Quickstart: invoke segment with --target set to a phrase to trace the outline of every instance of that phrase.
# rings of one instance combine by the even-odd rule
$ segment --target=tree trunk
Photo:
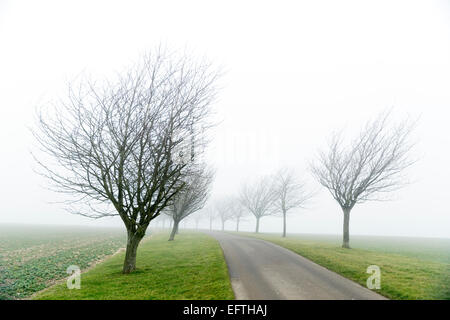
[[[282,237],[286,237],[286,211],[283,211],[283,232]]]
[[[172,230],[168,241],[173,241],[175,236],[178,232],[179,221],[174,221]]]
[[[224,231],[225,223],[225,221],[222,221],[222,231]]]
[[[349,208],[343,208],[344,217],[343,230],[343,242],[342,247],[345,248],[350,248],[349,243],[349,225],[350,213],[351,209]]]
[[[256,220],[256,228],[255,233],[259,233],[259,223],[260,217],[257,217]]]
[[[212,224],[213,220],[214,219],[210,218],[210,231],[212,231]]]
[[[127,244],[125,258],[122,273],[127,274],[132,272],[137,269],[136,268],[136,263],[137,249],[140,242],[143,237],[133,233],[129,231],[128,234],[127,240]]]
[[[236,232],[239,232],[239,224],[240,218],[238,217],[237,219]]]

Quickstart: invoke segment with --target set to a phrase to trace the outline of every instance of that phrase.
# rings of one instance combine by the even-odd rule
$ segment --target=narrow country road
[[[293,252],[272,243],[263,240],[219,232],[207,232],[213,237],[218,240],[223,250],[228,267],[232,286],[237,300],[255,299],[268,300],[283,299],[306,300],[326,300],[330,299],[337,300],[345,299],[370,300],[387,299],[382,296],[317,264]]]

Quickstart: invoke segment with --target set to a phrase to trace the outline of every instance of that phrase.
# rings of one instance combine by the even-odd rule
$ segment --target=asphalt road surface
[[[378,300],[386,298],[307,259],[291,251],[269,242],[257,239],[219,232],[209,232],[209,234],[218,240],[223,250],[228,267],[235,298],[239,300],[276,300],[281,299],[304,300],[349,300],[353,299],[360,300]]]

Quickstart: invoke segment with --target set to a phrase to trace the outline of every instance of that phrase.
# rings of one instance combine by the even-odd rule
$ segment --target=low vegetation
[[[51,226],[0,225],[0,300],[4,300],[25,298],[38,291],[44,289],[58,280],[68,276],[66,269],[71,265],[79,266],[82,270],[87,268],[115,252],[126,244],[126,235],[123,230],[108,228],[100,228]]]
[[[183,232],[178,235],[175,241],[168,241],[169,234],[164,232],[151,235],[149,239],[144,241],[138,249],[137,262],[137,268],[135,272],[128,274],[122,274],[124,253],[118,254],[96,266],[87,272],[81,274],[81,289],[68,289],[65,283],[58,284],[36,295],[34,299],[107,299],[136,299],[169,300],[192,299],[233,299],[234,297],[228,275],[228,271],[221,248],[216,240],[204,234],[191,232],[187,233]]]
[[[412,300],[429,299],[450,300],[450,239],[430,239],[382,237],[352,237],[353,249],[341,248],[339,238],[334,236],[290,236],[284,239],[278,235],[268,234],[238,233],[247,236],[255,237],[269,241],[293,251],[325,267],[365,286],[369,276],[366,272],[368,265],[378,265],[381,270],[381,289],[376,291],[385,296],[392,299],[405,299]]]

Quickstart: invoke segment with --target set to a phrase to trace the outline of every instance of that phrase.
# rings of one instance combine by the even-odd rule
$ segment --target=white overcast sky
[[[0,200],[0,222],[107,225],[120,224],[110,219],[93,221],[64,212],[60,205],[48,203],[61,198],[45,188],[47,182],[33,172],[33,161],[29,153],[34,143],[27,127],[32,126],[34,107],[62,94],[65,81],[84,71],[99,75],[118,70],[136,60],[139,54],[162,42],[173,48],[187,48],[200,56],[205,55],[226,70],[216,108],[223,122],[217,127],[209,156],[217,169],[214,197],[236,194],[242,183],[286,165],[295,168],[319,193],[310,209],[293,213],[289,220],[288,232],[340,234],[342,227],[342,214],[337,204],[314,181],[306,170],[307,164],[334,129],[347,128],[350,133],[381,111],[393,106],[395,118],[421,118],[415,134],[419,142],[414,153],[421,159],[408,173],[414,183],[395,194],[395,201],[359,205],[352,211],[350,228],[352,234],[450,237],[450,5],[449,0],[363,1],[169,1],[40,1],[0,0]],[[280,231],[280,218],[263,218],[261,231]],[[254,220],[250,219],[244,228],[253,229]]]

